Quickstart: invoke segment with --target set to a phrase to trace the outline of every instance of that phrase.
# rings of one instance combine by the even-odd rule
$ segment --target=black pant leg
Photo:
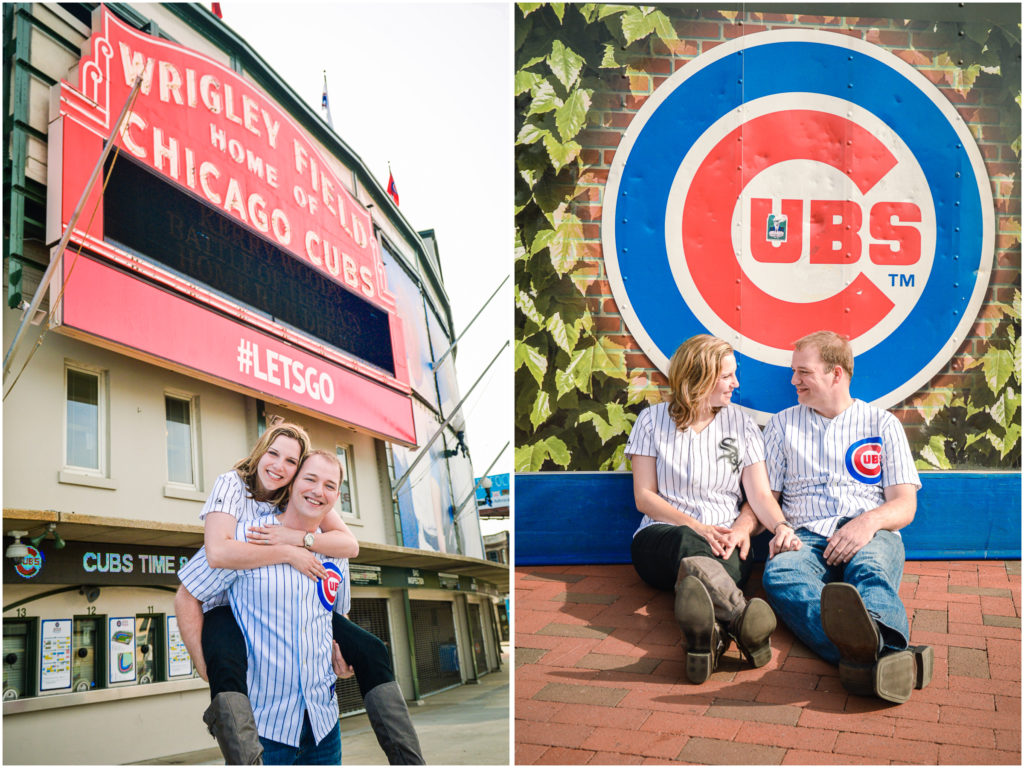
[[[753,564],[750,556],[745,560],[740,559],[738,550],[734,550],[728,559],[715,557],[706,539],[688,526],[676,526],[664,524],[647,526],[635,535],[631,544],[632,562],[638,574],[650,586],[664,590],[674,590],[680,561],[685,557],[696,556],[706,556],[719,560],[734,581],[742,587],[749,576]]]
[[[220,606],[207,611],[204,615],[201,639],[212,699],[222,692],[238,692],[248,695],[247,684],[247,652],[244,637],[230,607]]]
[[[378,686],[395,680],[389,653],[387,647],[379,638],[335,611],[332,615],[333,633],[342,655],[355,672],[360,691],[363,696]]]

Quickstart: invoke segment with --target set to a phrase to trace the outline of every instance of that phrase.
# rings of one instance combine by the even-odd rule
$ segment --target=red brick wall
[[[584,148],[581,156],[590,168],[579,178],[585,192],[577,198],[573,210],[582,220],[588,262],[597,277],[586,292],[599,331],[628,347],[627,362],[631,371],[644,368],[655,383],[664,386],[666,381],[631,337],[617,310],[601,255],[601,219],[604,188],[616,147],[630,122],[652,92],[672,74],[694,58],[721,43],[746,34],[781,28],[811,28],[851,35],[890,50],[933,82],[960,113],[977,141],[990,178],[996,213],[996,256],[989,289],[977,320],[958,352],[930,384],[892,410],[910,430],[924,422],[923,408],[938,404],[937,387],[962,384],[967,357],[980,357],[999,319],[993,302],[1012,303],[1014,290],[1020,286],[1020,196],[1015,185],[1021,166],[1010,144],[1019,132],[1019,122],[997,103],[994,89],[978,83],[965,89],[961,68],[936,63],[948,38],[932,31],[932,22],[867,18],[807,16],[779,13],[704,12],[698,16],[692,8],[659,6],[672,20],[678,39],[665,44],[652,36],[645,53],[630,61],[631,74],[608,79],[608,89],[594,94],[595,125],[577,139]]]

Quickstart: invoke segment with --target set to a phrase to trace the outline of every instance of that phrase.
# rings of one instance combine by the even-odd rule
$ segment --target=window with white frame
[[[359,517],[354,498],[354,482],[351,469],[353,463],[351,446],[343,445],[337,445],[336,450],[337,456],[343,470],[343,478],[340,488],[338,504],[337,508],[340,514],[351,517]]]
[[[165,415],[168,479],[172,483],[193,488],[197,488],[196,456],[195,397],[165,393]]]
[[[105,381],[103,372],[66,364],[65,371],[66,415],[65,444],[65,467],[100,475],[105,474],[105,440],[106,424]]]

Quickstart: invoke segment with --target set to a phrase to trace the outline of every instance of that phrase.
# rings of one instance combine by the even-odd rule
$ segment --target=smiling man
[[[824,659],[839,666],[840,678],[847,691],[899,703],[908,700],[913,689],[930,682],[934,653],[929,646],[910,647],[907,612],[898,594],[905,557],[899,530],[913,522],[920,483],[903,427],[893,415],[850,396],[853,356],[848,339],[830,331],[818,331],[797,341],[792,358],[793,382],[799,404],[772,417],[765,430],[766,459],[772,492],[779,498],[788,524],[795,528],[803,547],[774,555],[766,565],[762,583],[777,614],[803,642]]]
[[[337,676],[332,665],[332,611],[347,613],[351,599],[347,560],[318,555],[327,575],[314,582],[289,565],[280,564],[245,570],[211,569],[201,549],[179,574],[184,587],[200,601],[226,591],[249,647],[248,690],[265,764],[339,764],[341,757],[340,730],[334,688]],[[235,538],[244,542],[253,527],[281,525],[314,534],[338,498],[342,469],[335,455],[319,450],[309,453],[297,471],[285,512],[237,524]]]

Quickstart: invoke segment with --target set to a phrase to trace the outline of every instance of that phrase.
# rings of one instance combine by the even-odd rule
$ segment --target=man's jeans
[[[336,724],[320,743],[316,744],[308,714],[304,718],[299,747],[292,746],[261,737],[260,741],[264,748],[263,763],[267,765],[341,765],[341,755],[340,724]]]
[[[898,594],[905,558],[902,538],[891,531],[881,530],[847,563],[829,567],[822,556],[829,539],[801,528],[796,534],[804,544],[799,550],[780,553],[766,562],[762,582],[770,603],[781,620],[812,650],[828,662],[837,665],[840,659],[838,649],[825,635],[821,622],[820,600],[824,584],[842,580],[856,587],[870,615],[876,620],[885,646],[897,650],[907,649],[910,630],[906,610]]]

